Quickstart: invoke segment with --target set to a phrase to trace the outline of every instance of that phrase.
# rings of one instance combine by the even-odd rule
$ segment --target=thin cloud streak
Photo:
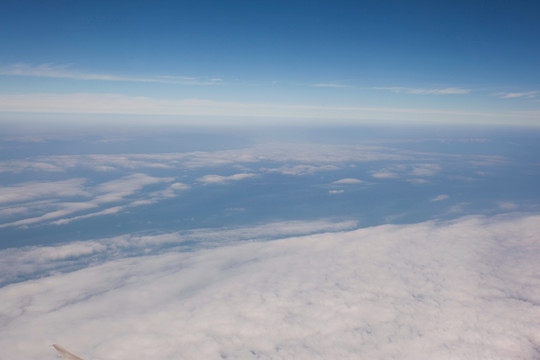
[[[508,99],[517,98],[533,98],[537,97],[540,93],[540,91],[538,90],[532,90],[534,91],[518,92],[504,92],[496,94],[497,97],[502,98]]]
[[[454,88],[430,89],[420,88],[396,87],[375,87],[372,89],[379,90],[386,90],[391,91],[397,93],[414,94],[423,95],[459,95],[471,93],[472,89]]]
[[[229,175],[231,176],[210,175],[206,175],[197,179],[197,181],[205,185],[219,184],[223,184],[228,183],[234,181],[238,181],[250,178],[253,178],[258,176],[257,174],[249,173],[238,173],[240,174]]]
[[[124,76],[118,75],[83,72],[70,69],[69,65],[63,65],[43,64],[35,66],[24,64],[13,64],[15,65],[0,67],[0,75],[18,76],[39,77],[58,78],[62,79],[104,81],[136,82],[153,83],[162,83],[184,85],[217,85],[222,83],[222,80],[218,78],[209,78],[205,79],[201,78],[185,76],[171,76],[167,75],[159,76]]]
[[[159,178],[140,173],[136,173],[122,178],[106,182],[94,187],[84,187],[85,179],[73,179],[65,181],[34,183],[25,183],[15,186],[0,188],[0,206],[3,202],[10,203],[23,202],[18,205],[22,213],[29,210],[40,213],[40,215],[25,218],[0,224],[0,228],[16,226],[24,226],[49,221],[56,225],[65,224],[75,220],[104,215],[114,214],[130,207],[150,204],[165,199],[177,196],[178,191],[186,190],[190,186],[177,182],[173,184],[174,178],[169,177]],[[151,192],[147,194],[140,194],[141,189],[150,185],[165,184],[172,184],[163,190]],[[72,217],[71,215],[84,211],[94,211],[89,213]],[[67,197],[77,197],[71,201],[59,201]],[[35,201],[44,199],[48,201],[45,205]],[[134,195],[138,195],[138,199],[132,200],[128,199]],[[123,204],[110,207],[106,206],[117,203]]]
[[[336,88],[351,88],[353,87],[349,85],[345,85],[337,83],[315,83],[317,84],[312,84],[313,87],[319,87]]]
[[[537,118],[534,113],[516,112],[482,112],[421,108],[374,107],[350,106],[291,105],[216,101],[204,99],[163,99],[115,94],[72,93],[74,94],[34,94],[0,95],[0,112],[33,113],[63,113],[108,114],[167,115],[234,117],[241,117],[234,120],[241,123],[243,117],[257,117],[287,120],[292,119],[329,119],[346,121],[386,121],[395,122],[404,121],[426,123],[487,123],[492,124],[505,123],[511,120],[520,122],[524,124],[537,124]],[[153,122],[160,120],[152,118]],[[176,124],[179,119],[173,119]]]

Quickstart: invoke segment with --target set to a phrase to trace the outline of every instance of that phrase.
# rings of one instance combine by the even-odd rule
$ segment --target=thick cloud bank
[[[240,243],[211,249],[115,259],[93,267],[10,285],[0,289],[0,347],[4,359],[54,359],[51,343],[59,343],[87,360],[110,359],[528,359],[540,358],[540,216],[500,217],[495,218],[469,217],[445,223],[429,222],[411,225],[388,225],[350,231],[319,234],[265,242]]]

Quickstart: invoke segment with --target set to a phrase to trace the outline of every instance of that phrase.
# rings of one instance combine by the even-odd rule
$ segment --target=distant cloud
[[[415,164],[403,165],[402,164],[391,166],[389,167],[371,171],[371,176],[378,178],[398,178],[403,176],[426,177],[433,176],[437,174],[441,169],[440,165],[432,163],[419,163]],[[408,179],[407,181],[412,181],[418,183],[422,183],[422,179],[414,179],[412,180]]]
[[[194,229],[156,235],[146,235],[128,234],[109,238],[84,241],[74,241],[66,244],[23,247],[0,250],[0,287],[21,277],[30,278],[41,277],[49,271],[71,271],[74,259],[78,261],[80,267],[85,266],[85,260],[91,255],[109,256],[101,261],[109,261],[113,258],[123,257],[127,254],[147,255],[151,252],[159,251],[164,245],[178,245],[185,246],[187,242],[195,250],[242,243],[248,241],[259,241],[326,232],[348,231],[357,228],[357,221],[347,221],[335,222],[324,220],[314,220],[312,221],[281,221],[249,226],[212,228],[206,229]],[[226,209],[232,211],[245,211],[238,209]]]
[[[413,184],[425,184],[429,182],[428,180],[419,178],[414,178],[412,179],[407,179],[407,182],[409,182]]]
[[[341,194],[345,192],[343,189],[339,189],[341,190],[329,190],[328,193],[331,194]]]
[[[298,165],[293,166],[287,165],[276,168],[266,168],[262,170],[272,173],[280,173],[286,175],[298,175],[296,176],[303,175],[312,174],[316,172],[323,171],[333,171],[338,169],[339,167],[335,165],[325,164],[327,165],[311,165],[302,164]]]
[[[20,208],[20,213],[31,212],[34,216],[26,216],[21,219],[7,222],[0,224],[0,228],[15,226],[24,226],[44,222],[49,222],[57,225],[64,224],[77,220],[98,216],[115,214],[130,207],[150,204],[168,198],[177,196],[177,191],[189,189],[188,185],[176,182],[165,189],[138,195],[136,199],[130,198],[146,186],[173,182],[175,178],[167,177],[153,177],[140,172],[93,186],[87,186],[84,179],[75,179],[53,182],[39,182],[25,183],[14,186],[0,188],[0,206],[2,202],[17,204],[16,208]],[[11,212],[1,211],[0,215],[9,216]],[[77,213],[82,215],[72,216]]]
[[[46,359],[55,356],[50,344],[59,342],[86,359],[189,359],[250,358],[339,359],[355,358],[446,359],[518,359],[535,358],[538,348],[538,292],[540,216],[516,217],[468,217],[447,222],[429,222],[407,225],[387,225],[342,232],[290,237],[282,240],[239,243],[188,252],[177,249],[130,256],[112,245],[146,244],[148,250],[159,248],[159,242],[172,240],[170,235],[116,237],[109,244],[90,241],[51,247],[35,247],[0,251],[0,269],[21,274],[28,268],[49,266],[41,277],[26,281],[22,275],[16,283],[0,288],[0,312],[3,318],[0,346],[5,359]],[[97,252],[109,255],[102,263],[88,265],[88,258]]]
[[[344,178],[333,182],[333,184],[341,185],[346,184],[360,184],[365,182],[363,181],[358,179],[352,178]]]
[[[353,87],[349,85],[345,85],[337,83],[315,83],[317,84],[312,84],[313,87],[320,87],[337,88],[349,88]]]
[[[259,176],[257,174],[249,173],[238,173],[240,174],[229,175],[231,176],[210,175],[206,175],[197,179],[197,181],[205,185],[218,184],[223,184],[228,183],[232,181],[237,181],[255,177]]]
[[[532,90],[534,91],[518,92],[504,92],[496,94],[497,97],[510,99],[511,98],[534,98],[540,95],[540,91],[538,90]]]
[[[389,179],[398,178],[399,176],[400,175],[395,172],[394,172],[386,170],[376,170],[378,171],[373,171],[371,172],[371,176],[376,178],[383,179]]]
[[[412,176],[433,176],[438,173],[441,169],[441,167],[437,164],[419,164],[417,165],[413,165],[408,174]]]
[[[253,103],[218,101],[207,99],[193,99],[188,98],[176,99],[106,93],[73,93],[69,94],[50,93],[46,94],[0,94],[0,112],[33,113],[50,113],[115,114],[212,116],[217,117],[205,120],[204,124],[221,123],[218,118],[232,116],[231,124],[245,124],[245,117],[263,117],[262,121],[267,123],[270,117],[273,123],[289,124],[292,118],[300,122],[315,119],[337,121],[342,124],[359,123],[357,121],[393,123],[406,120],[416,123],[476,123],[489,121],[490,124],[514,121],[519,118],[521,122],[536,122],[538,114],[534,113],[461,111],[432,108],[361,107],[357,106],[332,106],[300,104]],[[152,118],[152,123],[171,123],[178,124],[179,119],[167,117]],[[138,120],[130,118],[129,123],[137,122],[147,122],[149,118],[142,118]],[[186,124],[194,123],[194,119],[186,118],[181,121]],[[96,120],[105,121],[108,117],[98,117]],[[122,124],[124,120],[120,118],[116,120]],[[198,118],[196,124],[202,125]]]
[[[459,214],[465,212],[466,208],[470,205],[468,202],[460,202],[460,203],[453,205],[448,209],[448,213],[451,214]]]
[[[379,90],[386,90],[398,93],[414,94],[425,95],[458,95],[467,94],[472,91],[471,89],[455,88],[428,89],[422,88],[395,87],[375,87],[372,89]]]
[[[90,196],[90,193],[86,190],[84,188],[85,179],[78,178],[61,181],[39,182],[28,182],[19,184],[12,186],[0,186],[0,205],[4,203],[10,203],[28,201],[34,201],[41,198],[60,197],[81,197],[85,198]]]
[[[13,64],[15,65],[0,67],[0,75],[56,78],[76,80],[111,81],[132,82],[163,83],[185,85],[215,85],[219,84],[223,81],[218,78],[201,78],[185,76],[172,76],[168,75],[156,76],[140,76],[118,75],[98,73],[86,72],[71,69],[70,65],[63,65],[43,64],[35,66],[24,64]]]
[[[450,197],[449,196],[445,194],[440,194],[442,195],[439,195],[435,197],[430,200],[432,202],[437,202],[441,201],[446,200]]]
[[[512,202],[500,202],[499,201],[498,206],[501,210],[511,211],[512,210],[516,210],[518,207],[518,205]]]

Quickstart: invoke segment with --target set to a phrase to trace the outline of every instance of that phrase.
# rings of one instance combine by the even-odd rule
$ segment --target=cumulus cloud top
[[[540,347],[539,327],[540,280],[538,275],[540,216],[491,218],[469,217],[444,223],[430,222],[411,225],[389,225],[343,232],[294,237],[268,242],[254,242],[188,252],[169,252],[164,254],[116,259],[80,270],[10,285],[0,289],[0,345],[6,358],[47,359],[51,357],[49,344],[59,342],[86,359],[160,358],[228,359],[281,358],[310,359],[316,358],[485,359],[536,358]]]

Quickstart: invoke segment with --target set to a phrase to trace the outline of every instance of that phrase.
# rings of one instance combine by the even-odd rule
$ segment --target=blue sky
[[[336,121],[356,124],[384,122],[399,123],[458,123],[538,125],[540,121],[540,50],[538,46],[540,5],[536,1],[416,2],[388,1],[335,2],[309,1],[203,1],[57,2],[19,1],[3,5],[0,17],[0,32],[7,35],[0,38],[0,120],[26,119],[40,120],[43,113],[56,114],[97,114],[92,120],[108,119],[108,114],[143,115],[142,120],[156,120],[156,115],[167,115],[165,122],[189,122],[190,116],[204,116],[200,121],[224,117],[265,122],[293,118],[304,123]]]

